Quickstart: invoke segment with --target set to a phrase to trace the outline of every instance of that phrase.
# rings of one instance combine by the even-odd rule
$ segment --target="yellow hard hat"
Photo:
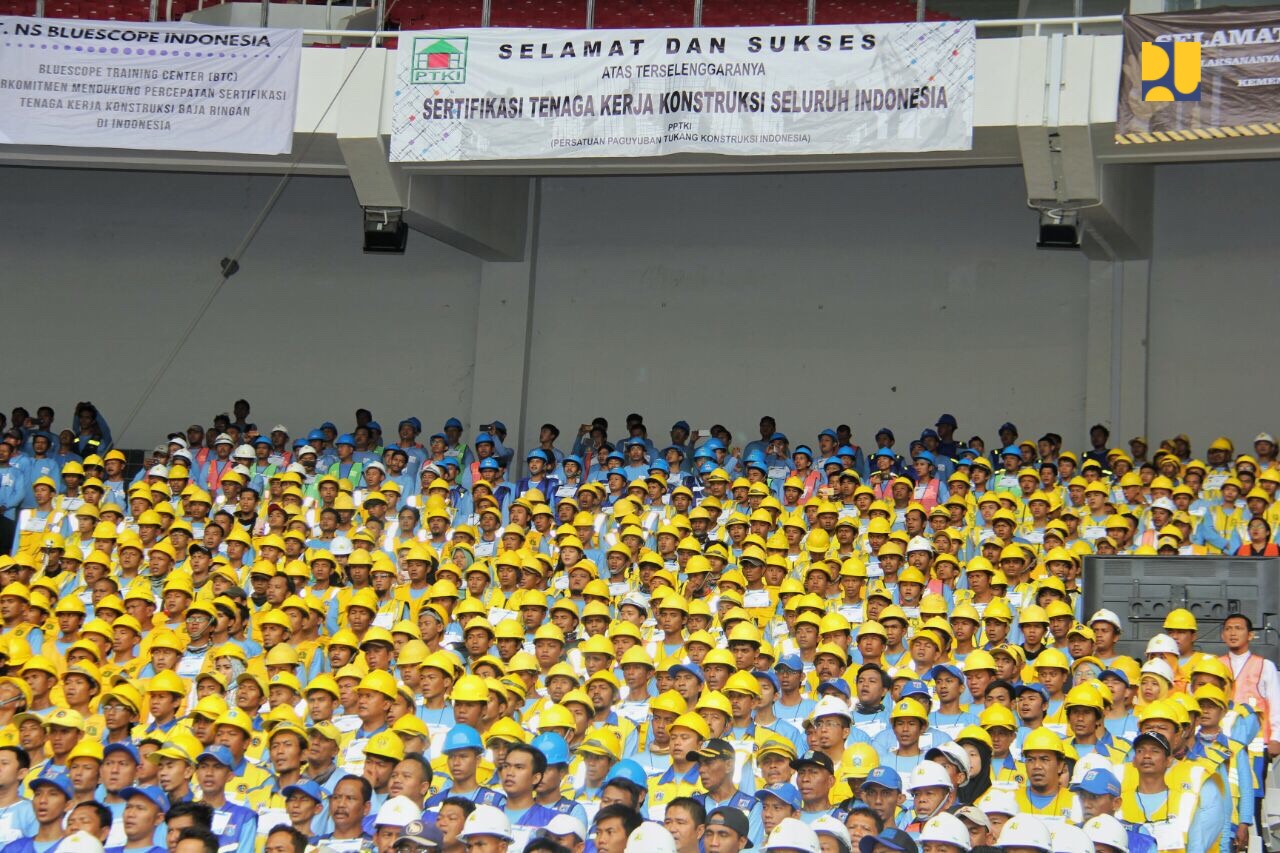
[[[1045,751],[1054,752],[1060,755],[1065,755],[1065,752],[1062,739],[1049,728],[1043,726],[1030,732],[1024,741],[1022,748],[1024,754],[1031,751]]]
[[[468,674],[460,677],[453,686],[449,697],[451,701],[470,701],[487,702],[489,697],[489,689],[481,677]],[[393,691],[391,695],[394,696],[394,681],[393,684]]]
[[[1164,620],[1163,627],[1166,630],[1181,630],[1198,631],[1198,626],[1196,618],[1189,610],[1182,608],[1178,608],[1169,612]]]

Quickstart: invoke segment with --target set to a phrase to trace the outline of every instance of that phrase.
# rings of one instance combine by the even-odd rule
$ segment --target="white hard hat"
[[[933,842],[955,845],[960,851],[967,851],[971,843],[968,829],[960,819],[952,814],[944,812],[929,819],[921,830],[919,839],[920,843]]]
[[[559,836],[574,835],[585,842],[588,838],[585,824],[578,818],[570,814],[556,814],[539,833],[546,835],[554,835]]]
[[[944,767],[936,762],[927,760],[922,762],[910,771],[905,788],[910,791],[931,787],[942,787],[950,790],[954,787],[950,776]]]
[[[1171,499],[1166,497],[1161,497],[1154,500],[1151,505],[1151,509],[1155,509],[1158,508],[1163,509],[1171,513],[1176,511],[1176,508]]]
[[[629,834],[623,853],[676,853],[676,843],[670,832],[661,824],[647,820]]]
[[[931,542],[927,539],[921,536],[915,536],[909,540],[906,549],[908,553],[915,551],[921,551],[930,553],[934,553],[934,548]]]
[[[1146,647],[1145,654],[1153,654],[1157,653],[1178,655],[1179,651],[1176,642],[1168,635],[1161,633],[1153,636],[1149,641]]]
[[[1093,843],[1086,833],[1082,829],[1070,824],[1064,824],[1054,831],[1051,839],[1052,853],[1094,853]]]
[[[303,455],[310,454],[319,456],[317,450],[309,444],[301,446],[297,451],[295,455],[299,458]]]
[[[290,434],[288,428],[282,424],[277,424],[271,428],[271,433],[277,432],[281,432],[286,434]]]
[[[232,457],[238,459],[247,459],[251,460],[255,457],[255,453],[251,447],[247,445],[239,445],[233,452]]]
[[[853,843],[847,828],[842,822],[831,816],[825,814],[810,823],[809,827],[818,835],[828,835],[835,838],[841,850],[852,851]]]
[[[1123,630],[1123,625],[1120,618],[1114,611],[1104,608],[1096,611],[1087,622],[1091,625],[1095,622],[1105,622],[1113,625],[1119,630]]]
[[[227,433],[219,433],[216,437],[214,442],[215,446],[220,444],[235,445],[233,440]]]
[[[977,805],[984,813],[990,815],[994,814],[1011,816],[1018,814],[1020,810],[1013,792],[1009,790],[992,787],[978,799]]]
[[[1145,662],[1141,669],[1141,674],[1146,674],[1151,673],[1159,676],[1171,685],[1174,680],[1174,675],[1172,669],[1168,663],[1161,659],[1153,659]]]
[[[238,465],[234,465],[232,469],[234,472],[246,478],[250,477],[250,471],[245,465],[242,464]]]
[[[997,846],[1004,848],[1031,848],[1048,852],[1052,849],[1050,832],[1046,824],[1038,817],[1025,813],[1015,813],[1002,828]]]
[[[422,809],[409,798],[404,796],[396,796],[385,801],[379,809],[374,822],[376,826],[385,826],[402,828],[412,821],[420,819],[422,815]]]
[[[330,543],[329,551],[335,556],[348,556],[352,553],[353,549],[351,540],[346,537],[335,537]]]
[[[805,853],[820,853],[821,849],[817,835],[813,828],[796,818],[784,818],[765,839],[764,850],[785,849],[801,850]]]
[[[176,445],[181,449],[186,449],[189,445],[185,438],[180,436],[176,436],[169,438],[167,443],[171,445]]]
[[[164,478],[168,479],[168,468],[164,465],[157,464],[152,466],[148,471],[148,476]]]
[[[926,761],[931,761],[936,757],[941,757],[945,759],[961,773],[962,785],[969,781],[970,773],[969,755],[963,746],[952,739],[944,743],[929,749],[925,754]]]
[[[502,810],[491,805],[483,804],[476,806],[473,812],[466,818],[462,829],[459,834],[460,839],[479,836],[493,836],[510,841],[514,839],[510,821]]]
[[[805,721],[806,727],[811,727],[817,719],[823,716],[840,716],[851,722],[852,717],[848,703],[839,697],[828,694],[819,699],[816,705]]]
[[[58,850],[63,850],[69,853],[103,853],[104,849],[103,845],[96,837],[85,831],[81,830],[72,833],[62,840],[58,846]]]
[[[1083,831],[1092,843],[1108,846],[1127,853],[1129,846],[1128,834],[1121,822],[1111,814],[1103,814],[1090,819],[1083,826]]]

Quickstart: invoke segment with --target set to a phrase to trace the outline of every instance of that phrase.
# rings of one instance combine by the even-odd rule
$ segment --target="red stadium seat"
[[[807,22],[807,0],[704,0],[702,24],[705,26],[755,26],[802,25]]]
[[[586,23],[586,0],[493,0],[491,11],[491,25],[497,27],[572,28],[584,28]]]
[[[405,30],[439,28],[478,27],[482,19],[482,7],[481,0],[399,0],[388,4],[388,22],[398,29]]]
[[[596,0],[595,26],[601,28],[640,28],[693,27],[694,0]]]
[[[915,22],[917,15],[917,4],[912,0],[818,0],[815,19],[815,24],[864,23],[898,23]],[[945,13],[926,10],[925,20],[931,21],[955,20],[952,16]]]

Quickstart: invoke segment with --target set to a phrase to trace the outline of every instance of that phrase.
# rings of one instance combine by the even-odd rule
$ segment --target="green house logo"
[[[464,37],[452,37],[446,38],[431,36],[414,38],[411,72],[411,83],[416,84],[459,84],[465,82],[466,76],[467,48],[468,39]]]

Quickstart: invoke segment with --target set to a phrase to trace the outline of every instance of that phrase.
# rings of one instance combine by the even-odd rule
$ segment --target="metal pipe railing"
[[[1004,19],[978,20],[974,22],[977,30],[1008,28],[1032,28],[1033,35],[1040,36],[1042,27],[1070,27],[1072,34],[1080,35],[1081,27],[1120,24],[1123,20],[1123,15],[1105,15],[1105,16],[1022,19]],[[370,39],[373,44],[389,39],[393,39],[400,35],[398,31],[383,32],[330,29],[303,29],[304,37],[341,37],[353,39]]]

